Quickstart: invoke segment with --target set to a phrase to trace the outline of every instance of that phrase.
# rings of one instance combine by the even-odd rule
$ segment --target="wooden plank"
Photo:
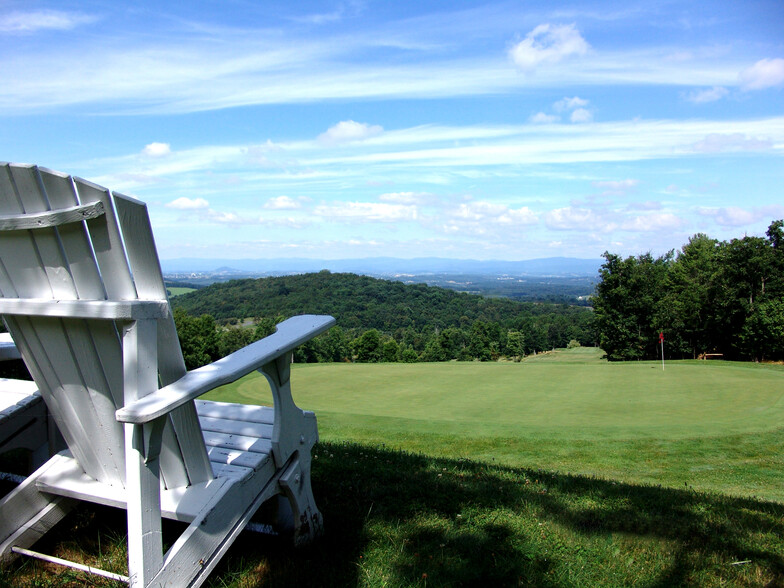
[[[16,341],[26,358],[32,358],[28,366],[68,446],[88,473],[102,481],[121,485],[124,478],[121,427],[114,421],[103,418],[99,415],[87,389],[79,366],[74,362],[72,349],[59,318],[40,318],[32,319],[21,317],[15,320],[22,324],[14,336]]]
[[[85,205],[80,205],[58,210],[43,212],[18,215],[0,215],[0,231],[17,230],[25,230],[56,227],[62,225],[89,220],[105,214],[103,203],[97,202]]]
[[[300,315],[289,319],[279,324],[275,333],[211,364],[189,372],[181,379],[140,400],[117,411],[117,419],[122,422],[144,422],[155,418],[217,387],[234,381],[295,348],[316,335],[329,329],[335,322],[334,318],[328,316]]]
[[[125,245],[137,293],[142,298],[167,300],[167,293],[158,258],[146,205],[126,196],[114,194],[119,226],[125,238]],[[213,475],[206,452],[195,409],[192,403],[186,403],[169,414],[172,425],[171,439],[167,436],[161,458],[161,465],[167,485],[176,484],[200,483],[211,479]],[[170,313],[158,321],[158,368],[161,384],[165,386],[174,382],[186,374],[186,370],[173,318]],[[184,470],[185,478],[179,479],[174,477],[174,468],[180,461]],[[170,460],[169,450],[174,453],[175,447],[179,455]]]
[[[0,314],[11,315],[38,316],[114,320],[129,320],[154,319],[168,316],[169,312],[168,302],[164,300],[126,300],[118,301],[96,300],[63,300],[20,298],[0,298]]]
[[[196,405],[199,416],[241,421],[261,423],[272,425],[274,421],[274,411],[273,407],[257,405],[251,405],[214,401],[196,400]]]
[[[40,260],[37,264],[44,269],[46,281],[38,282],[39,294],[26,294],[25,297],[49,297],[49,288],[46,288],[48,282],[52,298],[60,298],[71,299],[76,297],[73,281],[67,267],[58,233],[55,228],[45,228],[34,231],[13,232],[27,237]],[[11,170],[12,179],[24,212],[28,214],[47,213],[51,211],[51,206],[47,197],[40,173],[37,167],[21,167],[13,166]],[[22,265],[19,270],[23,272],[28,269]]]
[[[229,465],[242,467],[257,470],[265,462],[270,458],[269,454],[232,450],[224,448],[212,447],[208,451],[208,455],[211,463],[214,469],[218,465]]]
[[[219,447],[243,451],[252,451],[258,453],[271,453],[271,440],[251,436],[247,436],[210,431],[204,430],[204,437],[205,443],[208,448],[213,447]]]
[[[164,565],[160,574],[153,579],[154,585],[198,586],[202,584],[257,510],[261,504],[279,492],[276,473],[271,461],[268,466],[244,482],[231,484],[227,487],[224,496],[215,496],[214,501],[204,507],[201,514],[176,541],[164,558]]]
[[[75,459],[62,454],[57,457],[60,461],[37,478],[35,482],[37,488],[43,493],[73,498],[107,506],[125,509],[127,506],[126,491],[110,485],[101,483],[86,475]],[[224,478],[174,489],[161,491],[161,514],[166,518],[187,522],[192,521],[225,483],[232,483],[233,478]]]
[[[81,202],[91,202],[102,201],[106,211],[105,215],[86,222],[95,256],[105,288],[107,297],[111,300],[130,300],[138,298],[129,269],[124,247],[115,215],[114,205],[108,190],[79,178],[73,178],[73,182]]]
[[[268,439],[272,439],[273,425],[268,424],[240,421],[200,416],[199,420],[204,431],[217,432],[232,435],[239,435],[258,438]]]
[[[38,253],[29,235],[25,232],[0,232],[0,252],[13,252],[12,263],[3,262],[2,273],[2,291],[4,295],[52,297],[51,289],[47,292],[42,292],[42,285],[47,284],[46,272],[41,264]],[[14,177],[15,168],[7,164],[2,167],[0,178],[0,214],[8,215],[15,214],[22,214],[26,212]]]
[[[0,519],[0,559],[7,560],[10,556],[10,548],[13,544],[28,548],[68,512],[73,505],[73,501],[63,499],[38,492],[36,485],[37,476],[45,473],[60,460],[59,456],[54,457],[45,464],[35,473],[20,484],[0,501],[0,511],[2,515]]]
[[[89,234],[84,223],[59,227],[58,232],[79,299],[103,299],[107,297],[94,254]],[[80,203],[72,177],[39,169],[42,183],[46,192],[48,201],[53,208],[64,208],[81,204]],[[103,202],[98,200],[90,204],[100,204],[103,208]]]

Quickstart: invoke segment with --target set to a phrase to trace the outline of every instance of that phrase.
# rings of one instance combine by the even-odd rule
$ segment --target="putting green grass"
[[[784,367],[717,361],[666,362],[664,370],[659,362],[607,363],[596,349],[579,348],[539,355],[519,363],[458,362],[423,364],[317,364],[293,366],[292,384],[297,405],[317,413],[321,438],[328,441],[351,440],[448,457],[465,457],[521,467],[536,467],[635,482],[663,484],[784,500],[782,484],[784,444],[780,430],[784,421]],[[270,404],[269,390],[262,376],[254,374],[209,395],[212,399],[249,403]]]

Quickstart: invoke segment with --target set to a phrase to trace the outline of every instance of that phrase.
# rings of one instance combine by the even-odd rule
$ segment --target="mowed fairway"
[[[784,421],[784,368],[741,363],[684,361],[667,363],[664,370],[657,362],[610,363],[603,361],[599,350],[584,348],[541,355],[519,363],[356,364],[317,364],[294,366],[292,378],[296,404],[317,413],[322,440],[351,440],[443,456],[466,457],[510,465],[597,475],[625,481],[667,484],[784,500],[781,428]],[[213,393],[210,398],[241,402],[270,403],[269,389],[261,375],[255,374]]]

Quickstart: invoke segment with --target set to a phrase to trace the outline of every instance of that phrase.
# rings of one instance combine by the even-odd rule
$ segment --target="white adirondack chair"
[[[292,511],[295,543],[307,542],[321,532],[321,516],[314,503],[310,482],[311,447],[318,440],[315,414],[298,409],[291,398],[289,379],[292,349],[333,325],[334,319],[324,316],[297,316],[280,324],[276,333],[210,365],[186,373],[162,277],[145,204],[77,178],[29,165],[0,163],[0,312],[69,448],[52,458],[0,503],[0,559],[22,552],[42,556],[27,549],[79,500],[128,509],[128,582],[133,586],[200,586],[261,504],[282,494]],[[203,393],[255,370],[265,375],[272,389],[274,408],[195,400]],[[188,527],[164,555],[162,547],[161,516],[186,522]]]

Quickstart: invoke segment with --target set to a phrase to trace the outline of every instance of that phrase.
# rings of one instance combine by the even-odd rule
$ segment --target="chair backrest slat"
[[[166,293],[145,206],[123,197],[117,199],[107,190],[83,180],[31,166],[0,165],[0,216],[68,209],[77,205],[101,202],[106,213],[86,220],[46,228],[0,231],[0,294],[4,297],[108,300],[138,300],[139,288],[146,299],[166,300]],[[124,485],[124,433],[113,413],[124,404],[122,344],[119,325],[110,320],[7,317],[6,321],[28,364],[72,452],[88,474],[107,484]],[[166,425],[161,456],[161,475],[167,488],[210,479],[211,473],[194,407],[187,406]],[[186,372],[171,316],[159,322],[159,358],[163,383],[179,378]],[[121,229],[115,209],[116,202],[125,211],[134,221]]]

